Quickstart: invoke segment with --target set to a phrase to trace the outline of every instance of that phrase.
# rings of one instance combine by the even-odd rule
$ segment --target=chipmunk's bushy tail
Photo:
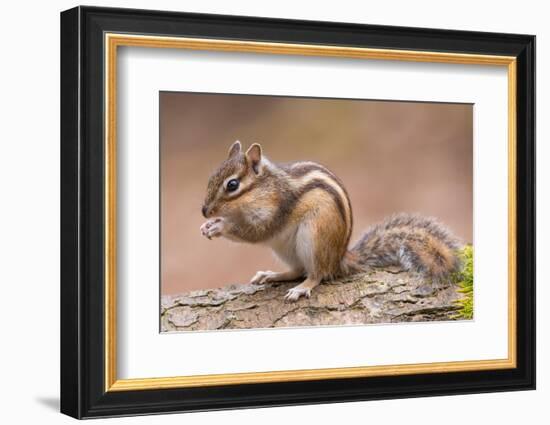
[[[460,241],[443,225],[434,218],[402,213],[391,216],[383,222],[369,228],[360,240],[353,246],[344,259],[344,274],[351,274],[372,269],[376,267],[398,266],[409,271],[417,272],[435,284],[447,282],[452,274],[460,269],[460,260],[456,252],[461,246]]]

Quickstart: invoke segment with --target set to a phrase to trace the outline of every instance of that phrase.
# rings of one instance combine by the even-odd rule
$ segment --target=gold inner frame
[[[382,49],[243,41],[134,35],[106,33],[105,38],[105,174],[105,293],[105,391],[119,391],[243,384],[399,375],[422,373],[437,373],[516,368],[516,179],[516,58],[512,56],[502,56]],[[346,58],[502,66],[507,67],[508,77],[508,357],[504,359],[352,367],[241,373],[126,379],[118,379],[116,371],[117,353],[116,320],[116,148],[117,50],[119,46],[241,52],[272,54],[336,57]]]

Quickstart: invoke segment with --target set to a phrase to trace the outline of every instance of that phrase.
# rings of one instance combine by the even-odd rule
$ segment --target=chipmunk
[[[306,278],[303,282],[288,291],[285,298],[294,302],[302,296],[309,297],[313,289],[323,281],[368,271],[375,267],[399,266],[407,270],[419,273],[436,284],[446,281],[461,266],[456,251],[460,246],[460,241],[435,219],[412,214],[397,214],[370,228],[350,250],[348,247],[353,227],[352,208],[348,194],[341,181],[325,167],[313,162],[295,162],[287,164],[275,164],[263,155],[261,146],[255,142],[244,154],[240,141],[236,141],[230,148],[228,156],[209,178],[202,214],[208,219],[199,229],[206,238],[224,237],[233,241],[267,245],[290,268],[284,272],[258,271],[251,281],[252,285]]]

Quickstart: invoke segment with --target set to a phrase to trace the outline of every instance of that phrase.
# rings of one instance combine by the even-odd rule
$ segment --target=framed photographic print
[[[535,387],[535,303],[534,36],[90,7],[78,7],[61,13],[61,191],[62,195],[61,364],[61,412],[81,418],[531,389]]]

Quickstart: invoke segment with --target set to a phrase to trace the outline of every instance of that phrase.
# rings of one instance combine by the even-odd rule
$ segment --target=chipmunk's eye
[[[239,180],[237,179],[230,179],[227,184],[226,189],[228,192],[232,192],[238,189],[239,185]]]

